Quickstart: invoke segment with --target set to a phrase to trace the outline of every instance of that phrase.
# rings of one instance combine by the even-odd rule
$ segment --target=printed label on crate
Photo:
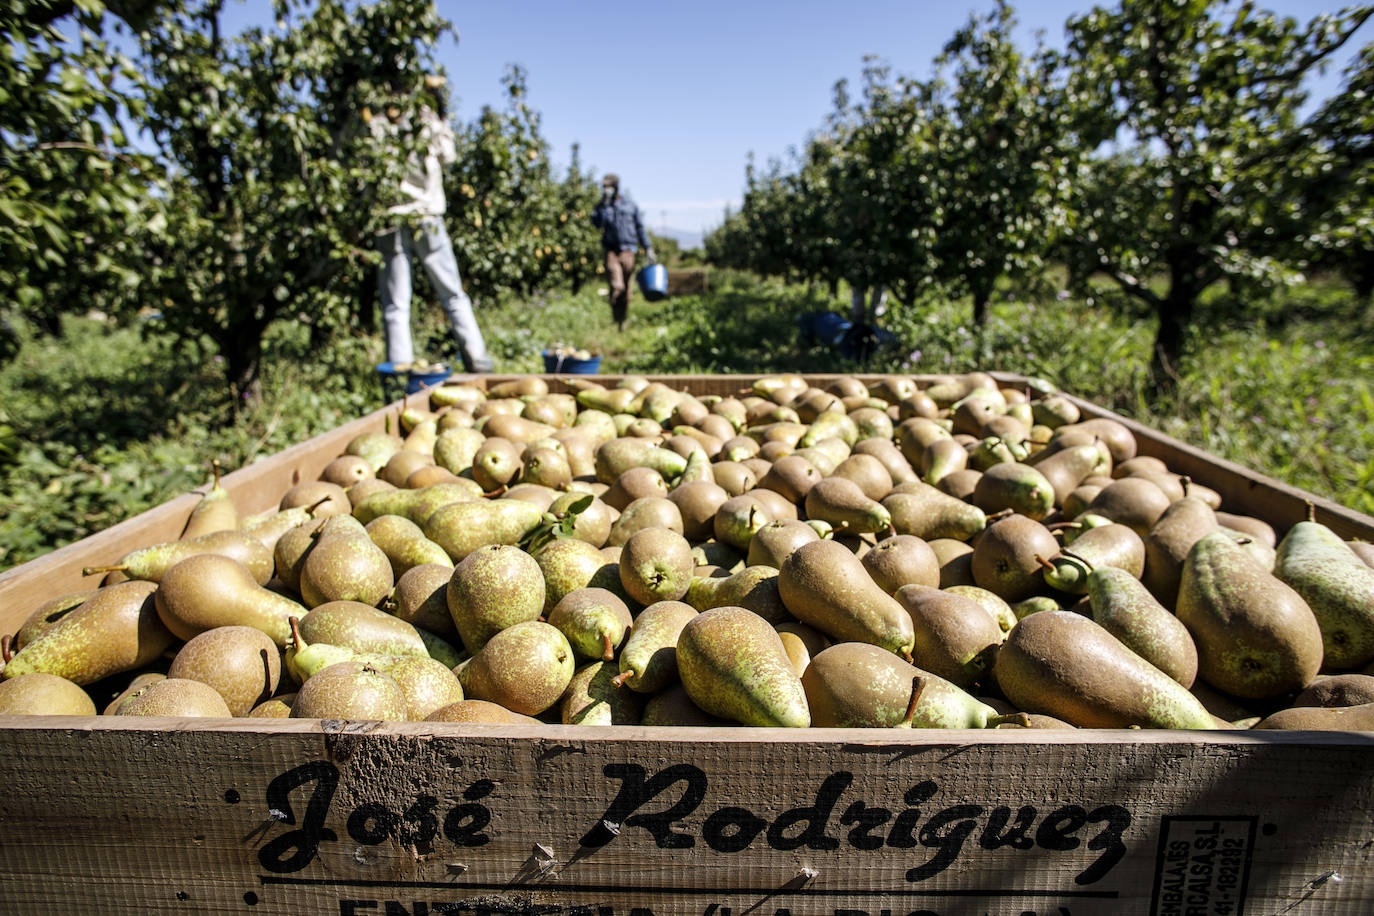
[[[253,847],[260,888],[243,896],[250,903],[288,887],[336,890],[340,913],[526,912],[491,906],[513,890],[603,901],[593,907],[539,903],[529,913],[651,913],[637,904],[647,896],[672,896],[707,916],[728,916],[752,908],[746,900],[769,900],[769,914],[806,911],[851,916],[955,913],[975,897],[998,912],[1061,916],[1113,912],[1120,894],[1108,878],[1131,850],[1133,815],[1126,807],[1102,800],[977,804],[949,793],[936,778],[917,778],[903,791],[877,793],[851,771],[832,772],[779,798],[762,798],[741,805],[726,782],[718,786],[698,765],[668,762],[653,769],[630,761],[598,764],[605,791],[586,802],[584,819],[567,825],[569,846],[557,850],[530,836],[501,837],[502,784],[483,778],[464,781],[441,799],[425,794],[340,805],[342,773],[333,762],[317,759],[281,772],[261,791],[267,814]],[[678,864],[694,857],[738,857],[738,865],[751,869],[762,853],[775,872],[783,853],[801,853],[829,871],[822,881],[811,867],[796,868],[776,884],[751,875],[745,886],[697,886]],[[337,876],[321,860],[345,852],[361,865],[382,846],[426,855],[439,848],[445,853],[412,881]],[[585,864],[607,847],[668,868],[679,877],[660,886],[630,886]],[[498,840],[522,842],[531,853],[516,877],[480,875],[472,866]],[[847,877],[879,861],[896,877],[884,887],[857,886]],[[1168,849],[1187,850],[1186,869],[1200,862],[1206,822]],[[964,887],[948,878],[972,872],[987,876],[994,865],[1006,886]],[[235,792],[224,800],[233,805],[251,801]],[[856,907],[852,901],[870,899],[873,907]],[[1219,864],[1212,900],[1222,884]]]
[[[1151,909],[1152,916],[1240,916],[1243,912],[1257,819],[1250,817],[1186,817],[1164,816],[1162,822]]]

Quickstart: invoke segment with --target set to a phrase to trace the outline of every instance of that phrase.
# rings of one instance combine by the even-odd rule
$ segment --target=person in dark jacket
[[[602,240],[612,316],[622,331],[628,316],[631,287],[638,247],[644,248],[649,263],[654,263],[656,259],[644,225],[641,210],[628,195],[620,192],[618,175],[607,173],[602,182],[603,196],[591,216],[593,225],[602,230]]]

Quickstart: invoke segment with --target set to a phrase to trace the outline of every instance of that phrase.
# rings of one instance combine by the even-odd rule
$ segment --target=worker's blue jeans
[[[466,370],[472,372],[489,372],[492,367],[469,297],[465,294],[453,248],[441,218],[433,217],[424,220],[418,229],[401,227],[378,236],[377,245],[383,257],[378,282],[387,347],[387,361],[398,364],[414,362],[410,317],[412,286],[411,257],[419,259],[448,317]]]

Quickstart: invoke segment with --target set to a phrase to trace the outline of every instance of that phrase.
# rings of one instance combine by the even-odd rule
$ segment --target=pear
[[[275,554],[275,547],[280,538],[288,531],[312,519],[312,507],[305,506],[276,510],[263,515],[244,520],[239,530],[261,542],[267,549]]]
[[[1045,589],[1042,573],[1044,563],[1058,557],[1060,550],[1059,543],[1043,524],[1025,515],[1014,514],[993,523],[978,540],[971,556],[971,570],[975,584],[992,592],[1009,602],[1020,601]]]
[[[852,532],[859,533],[885,531],[893,524],[891,512],[881,503],[872,499],[853,481],[842,477],[827,477],[815,483],[806,494],[804,502],[807,518],[824,520],[837,528],[843,527]]]
[[[1055,491],[1052,485],[1036,467],[1013,461],[1000,463],[986,469],[975,487],[972,503],[986,513],[993,513],[1008,509],[1028,518],[1037,521],[1046,517],[1054,509]]]
[[[181,678],[168,677],[148,684],[130,696],[128,700],[121,704],[115,714],[121,716],[196,717],[230,718],[231,713],[223,698],[213,687],[198,681]]]
[[[1130,527],[1112,522],[1087,529],[1072,541],[1071,547],[1065,547],[1059,556],[1045,567],[1043,577],[1047,585],[1060,591],[1080,595],[1088,593],[1088,576],[1092,570],[1107,567],[1115,567],[1138,579],[1143,572],[1145,563],[1145,546],[1142,538]]]
[[[626,541],[619,563],[619,574],[626,593],[636,601],[645,606],[663,600],[678,600],[686,594],[694,565],[690,545],[682,534],[665,528],[645,528],[636,532]]]
[[[921,455],[917,467],[921,474],[921,479],[928,484],[935,485],[951,474],[967,468],[969,463],[969,453],[960,441],[949,438],[941,438],[931,443]]]
[[[1135,576],[1119,568],[1105,566],[1092,570],[1086,577],[1087,592],[1094,620],[1134,652],[1187,688],[1192,686],[1197,674],[1198,654],[1193,639],[1181,621],[1158,602]]]
[[[430,631],[436,635],[451,640],[459,638],[447,605],[447,588],[453,572],[452,562],[445,564],[424,564],[411,568],[399,577],[391,595],[383,605],[384,610],[422,630]]]
[[[11,648],[17,652],[34,639],[37,635],[50,627],[97,593],[97,589],[86,589],[77,592],[67,593],[45,601],[32,612],[14,635]]]
[[[1211,685],[1234,696],[1249,699],[1271,699],[1306,688],[1317,675],[1323,660],[1322,633],[1313,612],[1297,592],[1266,570],[1225,532],[1217,531],[1202,537],[1189,551],[1183,569],[1175,613],[1191,633],[1198,648],[1200,676]]]
[[[599,445],[595,455],[595,474],[598,480],[609,485],[622,473],[630,467],[639,466],[649,467],[657,471],[667,480],[676,479],[685,469],[687,459],[672,450],[653,445],[650,441],[628,437],[617,437]]]
[[[644,703],[639,724],[645,726],[668,727],[702,727],[717,728],[735,726],[737,723],[706,713],[692,701],[681,683],[676,683],[646,699]]]
[[[719,506],[713,521],[713,531],[715,538],[742,553],[747,554],[754,533],[775,519],[766,507],[754,496],[747,493],[731,497]]]
[[[890,513],[893,526],[898,533],[912,535],[926,540],[949,538],[966,541],[986,527],[986,514],[977,507],[950,496],[937,488],[921,481],[897,485],[881,502]]]
[[[587,494],[577,491],[570,491],[556,496],[549,508],[549,513],[561,521],[571,515],[573,519],[572,537],[586,542],[596,547],[604,546],[608,539],[613,521],[613,512],[605,502],[593,494],[592,501],[578,512],[572,514],[572,509],[582,501]]]
[[[986,728],[1005,720],[999,712],[951,683],[866,643],[840,642],[814,656],[802,679],[814,727],[871,728]]]
[[[479,547],[496,544],[515,545],[539,524],[543,514],[538,506],[524,501],[496,499],[448,504],[439,508],[421,524],[426,536],[441,545],[456,564]]]
[[[384,515],[402,516],[422,527],[431,515],[441,507],[456,502],[469,502],[481,500],[482,492],[473,480],[461,480],[432,484],[418,488],[395,488],[379,491],[366,495],[353,506],[351,514],[365,525]]]
[[[1173,728],[1214,729],[1214,718],[1191,693],[1167,674],[1150,664],[1089,618],[1067,611],[1047,611],[1026,616],[1012,629],[998,653],[993,672],[998,686],[1007,699],[1025,712],[1051,715],[1080,728]]]
[[[1204,502],[1190,496],[1176,501],[1169,506],[1145,535],[1146,563],[1141,580],[1166,609],[1173,609],[1176,604],[1183,563],[1194,544],[1204,536],[1219,527],[1214,510]]]
[[[268,699],[252,709],[247,716],[251,718],[263,718],[282,719],[290,717],[292,705],[297,695],[293,693]]]
[[[589,586],[598,576],[609,578],[607,567],[611,565],[599,549],[589,542],[574,538],[556,538],[534,552],[534,558],[543,576],[544,586],[543,613],[548,614],[568,594]],[[613,591],[628,598],[621,584],[617,567]]]
[[[42,672],[35,672],[11,677],[0,683],[0,716],[15,715],[67,715],[94,716],[96,712],[95,704],[88,693],[80,686],[64,677]]]
[[[398,579],[414,567],[426,564],[436,564],[452,567],[453,562],[443,548],[426,537],[419,525],[407,518],[394,515],[382,515],[364,526],[369,537],[386,556],[391,565],[394,579]]]
[[[235,530],[220,530],[193,538],[157,544],[128,552],[116,565],[83,569],[83,575],[114,571],[123,572],[128,578],[159,582],[168,570],[182,560],[193,555],[214,554],[233,558],[242,564],[261,586],[272,577],[274,564],[271,550],[251,535]]]
[[[546,591],[544,577],[538,562],[521,548],[508,545],[488,545],[473,551],[456,565],[448,587],[447,601],[454,624],[467,651],[476,655],[494,634],[514,624],[539,618],[545,609]]]
[[[636,531],[657,527],[666,528],[681,534],[685,531],[682,516],[676,504],[667,498],[650,496],[636,499],[626,507],[612,525],[607,540],[608,545],[623,546]]]
[[[811,525],[796,519],[776,519],[757,529],[750,539],[746,561],[748,566],[762,565],[780,568],[782,562],[791,551],[802,544],[819,539],[819,535]]]
[[[548,615],[548,622],[556,627],[564,634],[575,653],[586,659],[611,661],[631,630],[633,618],[625,602],[617,595],[605,589],[594,587],[584,587],[570,592],[562,598]]]
[[[401,690],[406,706],[406,718],[410,721],[422,721],[437,710],[464,699],[463,691],[457,676],[449,666],[435,658],[412,655],[365,657],[357,660],[390,677]]]
[[[913,584],[938,588],[940,580],[940,564],[934,552],[923,539],[910,535],[899,534],[882,540],[861,558],[862,564],[879,587],[891,594],[904,585]]]
[[[398,437],[382,432],[366,432],[355,436],[345,447],[345,454],[358,456],[366,460],[374,472],[379,471],[396,451],[400,449],[401,441]]]
[[[331,601],[356,601],[375,606],[390,594],[395,584],[395,578],[391,563],[384,551],[373,542],[363,524],[349,514],[326,518],[300,568],[300,592],[304,605],[312,608]]]
[[[1348,673],[1339,675],[1321,676],[1294,699],[1291,705],[1295,707],[1317,706],[1330,707],[1362,705],[1368,703],[1374,703],[1374,675]]]
[[[362,662],[351,660],[326,666],[309,677],[298,692],[291,708],[291,718],[310,718],[375,721],[406,721],[408,716],[404,693],[393,678]]]
[[[339,455],[323,468],[319,476],[320,480],[340,486],[346,490],[358,482],[375,477],[375,473],[367,461],[357,456],[349,455]]]
[[[1029,461],[1050,483],[1054,491],[1054,503],[1061,506],[1070,494],[1081,485],[1086,478],[1095,473],[1100,473],[1108,463],[1105,453],[1096,443],[1085,443],[1064,448],[1052,453],[1039,461]]]
[[[678,485],[666,497],[677,506],[682,518],[684,536],[695,541],[709,539],[714,534],[714,519],[719,507],[731,497],[714,479],[708,480],[692,480]]]
[[[918,479],[916,472],[893,441],[892,432],[886,435],[864,438],[855,444],[853,454],[865,454],[876,458],[883,464],[895,486]]]
[[[1132,476],[1118,479],[1103,488],[1089,505],[1087,511],[1101,515],[1132,528],[1144,538],[1174,501],[1157,485],[1144,477]]]
[[[314,517],[325,517],[350,513],[352,506],[344,487],[324,481],[302,481],[287,490],[279,504],[279,509],[301,508],[310,507]]]
[[[167,673],[168,678],[182,678],[201,682],[215,689],[225,701],[232,716],[243,716],[275,693],[280,679],[282,660],[281,651],[275,642],[263,632],[253,627],[230,625],[205,631],[188,640],[177,653]]]
[[[783,727],[809,727],[810,718],[801,682],[793,669],[777,632],[762,618],[747,609],[727,607],[702,612],[687,622],[677,640],[677,662],[682,683],[693,703],[706,712],[747,725]]]
[[[499,705],[489,701],[466,698],[436,710],[427,715],[424,721],[435,722],[450,722],[468,725],[544,725],[539,719],[510,711]]]
[[[1355,669],[1374,658],[1374,573],[1334,531],[1314,519],[1309,508],[1309,518],[1292,526],[1278,545],[1274,574],[1298,593],[1310,607],[1321,629],[1325,664],[1336,669]]]
[[[455,427],[438,432],[433,445],[433,457],[436,465],[455,474],[461,474],[472,467],[477,451],[485,439],[481,432],[471,428]]]
[[[374,607],[358,602],[343,600],[318,605],[299,618],[299,631],[305,641],[343,647],[357,653],[368,653],[376,655],[409,655],[429,657],[430,649],[425,640],[414,626]]]
[[[8,679],[39,672],[60,676],[84,686],[112,675],[141,668],[154,661],[175,639],[158,617],[153,596],[158,587],[151,582],[134,580],[105,587],[27,642],[3,667],[3,677]]]
[[[781,598],[779,583],[779,570],[770,566],[750,565],[724,577],[697,576],[692,579],[684,600],[700,611],[726,606],[740,606],[752,611],[773,624],[791,620],[792,616]]]
[[[314,546],[317,534],[327,519],[322,517],[309,519],[285,531],[277,540],[273,547],[274,565],[277,579],[287,591],[296,596],[300,595],[300,576],[306,558]]]
[[[757,486],[775,491],[794,504],[801,504],[812,487],[824,477],[810,461],[800,455],[792,454],[773,460],[768,471],[758,479]]]
[[[528,620],[508,627],[493,635],[458,673],[466,697],[489,700],[521,714],[536,716],[557,703],[571,680],[575,670],[575,656],[567,640],[555,626],[538,620]]]
[[[779,591],[784,604],[795,617],[838,640],[868,642],[909,658],[914,638],[910,617],[897,602],[872,580],[860,560],[843,545],[831,540],[818,540],[798,547],[784,562],[779,573]]]
[[[682,630],[698,613],[694,608],[680,601],[662,601],[645,608],[634,620],[633,627],[620,652],[616,683],[642,693],[656,693],[679,680],[676,647]]]
[[[1018,618],[1010,603],[989,590],[973,585],[956,584],[943,588],[946,593],[970,599],[981,606],[993,619],[1002,633],[1009,632],[1016,622]]]
[[[145,686],[166,678],[166,674],[160,671],[144,671],[134,676],[130,681],[127,687],[105,706],[100,714],[108,716],[116,715],[123,703],[141,691]]]
[[[237,508],[227,490],[221,485],[220,478],[221,468],[218,460],[214,460],[212,464],[213,478],[211,488],[205,493],[192,510],[181,536],[183,540],[191,539],[217,531],[236,530],[239,526],[239,517]]]
[[[993,662],[1004,635],[995,618],[981,605],[969,598],[924,585],[903,585],[895,591],[894,598],[911,616],[914,632],[912,661],[919,667],[966,690],[981,681]]]
[[[594,661],[576,671],[560,701],[561,722],[566,725],[639,725],[642,713],[642,700],[638,694],[619,688],[612,682],[618,670],[610,661]]]
[[[1342,707],[1309,707],[1284,709],[1270,715],[1254,725],[1255,730],[1284,729],[1319,731],[1374,732],[1374,702],[1361,705]]]

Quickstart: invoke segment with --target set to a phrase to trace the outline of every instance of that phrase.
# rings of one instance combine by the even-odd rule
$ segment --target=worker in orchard
[[[421,155],[411,155],[399,191],[400,201],[387,210],[397,223],[377,236],[376,245],[382,256],[378,282],[389,361],[399,369],[408,368],[414,361],[410,315],[412,288],[412,261],[418,260],[426,272],[448,318],[466,372],[486,373],[493,369],[469,296],[464,292],[455,253],[443,220],[447,207],[443,186],[443,170],[457,161],[454,134],[443,115],[445,84],[443,76],[426,76],[425,85],[436,104],[419,107]],[[399,109],[392,107],[385,116],[371,118],[372,133],[379,137],[396,137],[407,125]]]
[[[656,261],[640,209],[626,193],[621,192],[619,178],[614,174],[607,174],[602,180],[602,196],[591,217],[593,225],[602,230],[602,240],[612,316],[619,329],[623,330],[627,319],[637,252],[642,247],[650,264]]]

